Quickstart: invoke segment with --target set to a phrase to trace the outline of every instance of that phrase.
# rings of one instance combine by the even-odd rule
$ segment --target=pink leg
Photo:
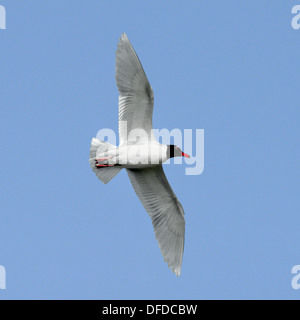
[[[100,158],[95,160],[101,162],[107,160],[108,160],[114,157],[104,157],[106,158]]]
[[[96,164],[97,169],[98,168],[105,167],[112,167],[116,165],[110,165],[100,164]]]

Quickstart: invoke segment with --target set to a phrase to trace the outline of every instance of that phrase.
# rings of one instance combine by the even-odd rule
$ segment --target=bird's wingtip
[[[127,40],[128,38],[125,32],[124,31],[121,35],[120,39],[123,40]]]
[[[177,277],[180,277],[181,273],[181,268],[180,268],[173,270],[173,271]]]

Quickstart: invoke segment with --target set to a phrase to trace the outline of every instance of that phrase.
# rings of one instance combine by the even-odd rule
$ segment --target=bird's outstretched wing
[[[127,169],[127,171],[133,187],[144,207],[150,216],[154,227],[155,235],[165,261],[175,274],[179,276],[181,272],[182,259],[184,247],[185,227],[184,211],[181,205],[168,182],[161,165],[144,169]]]
[[[118,48],[116,52],[116,81],[119,92],[119,129],[120,145],[136,143],[139,139],[141,143],[145,136],[141,136],[138,130],[131,131],[134,129],[143,129],[143,134],[146,133],[148,139],[152,139],[152,124],[153,106],[154,100],[153,91],[149,83],[143,68],[137,55],[125,33],[123,33],[119,41]]]

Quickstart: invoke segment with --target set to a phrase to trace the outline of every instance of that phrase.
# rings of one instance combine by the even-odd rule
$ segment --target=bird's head
[[[174,145],[168,145],[167,148],[167,154],[168,158],[179,157],[183,157],[190,158],[190,156],[189,155],[184,153],[178,146]]]

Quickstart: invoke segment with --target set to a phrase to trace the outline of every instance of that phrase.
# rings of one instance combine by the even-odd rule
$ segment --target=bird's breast
[[[119,149],[119,163],[125,167],[136,167],[136,168],[153,166],[162,164],[167,158],[166,151],[163,145],[157,144],[139,145],[133,145],[121,147]]]

